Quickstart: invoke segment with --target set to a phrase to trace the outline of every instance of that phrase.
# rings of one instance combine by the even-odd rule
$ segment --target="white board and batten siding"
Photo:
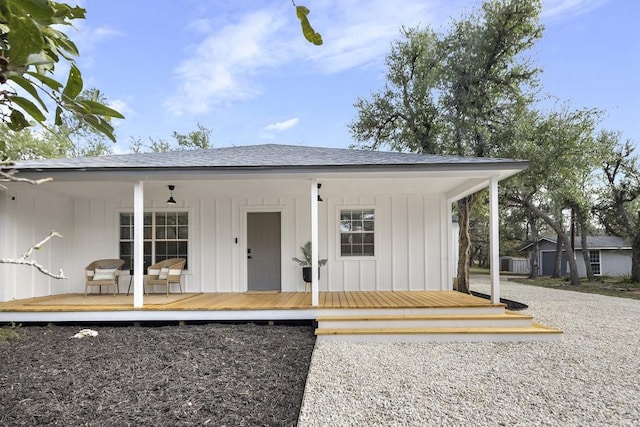
[[[328,264],[321,268],[319,289],[332,291],[439,290],[446,289],[447,263],[442,260],[441,249],[450,245],[449,229],[443,226],[442,216],[450,211],[443,196],[417,180],[322,180],[321,196],[324,202],[318,203],[320,259],[328,258]],[[244,180],[178,181],[173,194],[178,203],[168,208],[165,203],[168,196],[166,185],[145,183],[145,210],[189,212],[189,269],[183,276],[183,286],[187,292],[243,292],[247,290],[246,219],[247,212],[281,212],[281,250],[282,291],[305,291],[300,269],[290,258],[300,255],[298,248],[311,239],[309,179]],[[63,268],[69,279],[61,281],[51,279],[26,266],[0,265],[0,278],[5,285],[0,290],[0,299],[5,300],[84,291],[84,267],[95,259],[119,257],[119,213],[133,211],[133,184],[120,184],[127,187],[111,193],[104,190],[81,196],[73,196],[63,191],[64,183],[52,183],[40,188],[21,187],[14,201],[10,193],[0,193],[3,216],[0,221],[2,255],[18,256],[54,229],[64,235],[64,239],[54,239],[34,254],[34,258],[53,271]],[[375,209],[375,257],[341,257],[339,227],[340,209]],[[121,291],[126,291],[129,282],[127,274],[121,278]],[[93,183],[82,183],[89,188]]]
[[[72,219],[72,209],[68,198],[41,191],[37,192],[31,191],[27,194],[18,194],[10,191],[0,193],[0,257],[18,259],[34,245],[42,241],[54,229],[65,238],[52,238],[38,250],[34,250],[28,260],[35,260],[53,273],[58,274],[61,268],[67,276],[71,264],[68,255],[69,242],[74,239],[74,225]],[[0,301],[3,301],[70,292],[72,288],[66,280],[53,279],[28,266],[9,264],[0,264]]]

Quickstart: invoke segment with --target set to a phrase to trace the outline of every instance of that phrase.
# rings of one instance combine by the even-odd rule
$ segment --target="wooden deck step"
[[[335,340],[355,342],[462,342],[485,341],[502,342],[525,341],[553,341],[558,340],[562,331],[539,324],[533,323],[526,327],[484,327],[476,328],[454,327],[418,328],[369,328],[339,329],[317,328],[315,333],[319,341]]]
[[[338,329],[353,329],[398,328],[452,327],[526,327],[532,324],[533,318],[528,315],[513,313],[503,313],[501,314],[470,314],[448,315],[364,315],[342,316],[319,316],[317,320],[319,328]]]
[[[383,315],[353,316],[319,316],[317,320],[319,329],[370,329],[393,328],[425,328],[448,327],[464,327],[468,328],[481,327],[526,327],[531,325],[533,320],[531,316],[526,315],[502,313],[504,314],[489,314],[483,315],[479,314],[465,315]]]

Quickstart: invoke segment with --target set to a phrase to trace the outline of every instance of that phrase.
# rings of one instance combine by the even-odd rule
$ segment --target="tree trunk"
[[[521,203],[537,216],[540,218],[556,232],[558,236],[561,236],[567,252],[570,269],[570,274],[571,284],[576,286],[580,284],[579,276],[577,270],[577,264],[575,260],[574,254],[571,248],[571,244],[568,237],[559,224],[558,224],[550,217],[536,206],[529,200],[517,200]]]
[[[590,257],[585,230],[581,225],[581,234],[580,238],[581,242],[581,250],[585,266],[586,273],[588,281],[595,281],[595,278],[592,267],[591,268]]]
[[[554,267],[553,272],[551,276],[553,278],[560,278],[562,275],[562,240],[560,235],[556,235],[556,249],[554,263]]]
[[[591,265],[589,251],[587,243],[587,228],[586,219],[578,208],[576,214],[580,232],[581,250],[585,266],[586,275],[589,281],[595,281],[595,277]]]
[[[569,249],[566,250],[570,269],[570,274],[571,284],[577,287],[580,283],[580,279],[578,274],[577,263],[575,257],[575,253],[571,247],[571,243],[569,238],[566,233],[560,233],[565,246]]]
[[[636,235],[636,236],[632,241],[632,261],[631,276],[631,280],[635,282],[640,282],[640,235]]]
[[[470,248],[471,244],[470,237],[470,227],[469,220],[471,210],[476,199],[475,195],[471,195],[458,201],[458,213],[459,235],[459,254],[457,270],[457,281],[458,279],[457,290],[460,292],[469,294],[469,270]]]
[[[538,276],[538,259],[539,239],[538,234],[536,217],[531,213],[529,213],[529,221],[531,233],[531,238],[533,243],[530,256],[530,268],[529,279],[536,279]]]

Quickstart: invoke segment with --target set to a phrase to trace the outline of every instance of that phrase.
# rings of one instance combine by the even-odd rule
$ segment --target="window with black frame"
[[[188,261],[188,212],[145,212],[143,225],[144,247],[144,265],[148,266],[168,258],[182,258],[186,259],[185,269],[187,269]],[[122,269],[131,270],[133,265],[133,253],[134,227],[133,212],[121,212],[120,217],[119,243],[120,259],[126,261]]]

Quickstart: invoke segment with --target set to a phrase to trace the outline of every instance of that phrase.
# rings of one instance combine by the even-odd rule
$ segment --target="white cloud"
[[[174,115],[207,113],[211,107],[250,99],[260,95],[263,91],[258,79],[267,71],[283,67],[298,67],[303,73],[316,72],[330,74],[372,65],[381,66],[390,49],[391,42],[400,38],[400,27],[429,26],[439,31],[462,11],[481,6],[481,1],[419,0],[318,0],[307,5],[311,11],[309,19],[313,27],[323,36],[323,46],[313,46],[304,39],[293,6],[283,2],[265,2],[262,9],[251,8],[251,13],[246,13],[246,3],[221,6],[207,12],[208,16],[199,16],[186,27],[190,31],[208,33],[174,69],[175,88],[163,105]]]
[[[542,18],[554,19],[566,16],[573,16],[583,14],[599,7],[611,0],[546,0],[543,5]]]
[[[195,49],[192,56],[181,63],[174,73],[178,86],[173,95],[163,104],[173,113],[179,115],[186,113],[199,114],[207,112],[212,105],[246,99],[257,95],[260,91],[252,79],[254,75],[264,69],[283,62],[282,53],[277,50],[280,45],[274,35],[283,24],[278,15],[269,11],[263,10],[243,16],[237,23],[228,25],[203,40]]]
[[[100,43],[114,38],[123,36],[123,33],[118,30],[107,26],[103,26],[94,28],[89,27],[85,22],[81,21],[76,23],[74,21],[74,26],[77,31],[78,32],[69,34],[72,39],[76,42],[82,56],[86,55],[86,51],[91,51]]]
[[[297,125],[300,119],[296,118],[292,118],[292,119],[287,120],[270,124],[265,127],[265,130],[270,131],[282,132],[283,131],[291,128]]]
[[[369,0],[364,6],[362,0],[321,0],[308,5],[311,10],[309,17],[311,24],[323,37],[325,44],[319,47],[309,44],[302,36],[299,22],[295,15],[295,11],[290,5],[278,3],[244,15],[228,17],[219,10],[214,22],[227,24],[202,40],[193,50],[190,56],[182,61],[173,72],[177,87],[163,105],[175,115],[190,114],[205,114],[212,106],[250,99],[261,94],[261,88],[257,83],[257,77],[266,70],[303,61],[324,73],[335,73],[376,62],[381,63],[389,49],[391,41],[399,37],[399,27],[433,23],[439,19],[438,12],[452,8],[443,0],[441,10],[433,5],[434,1],[398,0],[391,2],[387,0]],[[206,31],[213,22],[200,17],[187,27],[192,30]],[[305,71],[309,71],[309,65],[304,65]]]
[[[333,0],[324,2],[320,17],[314,22],[314,9],[309,17],[315,29],[323,35],[324,45],[320,48],[312,51],[306,49],[308,57],[323,73],[335,73],[356,67],[365,66],[374,62],[381,64],[389,50],[392,42],[400,37],[400,27],[427,26],[437,26],[448,21],[448,12],[455,12],[456,6],[452,6],[450,2],[433,1],[398,0],[394,1],[382,0],[370,0],[365,3],[360,0]]]

